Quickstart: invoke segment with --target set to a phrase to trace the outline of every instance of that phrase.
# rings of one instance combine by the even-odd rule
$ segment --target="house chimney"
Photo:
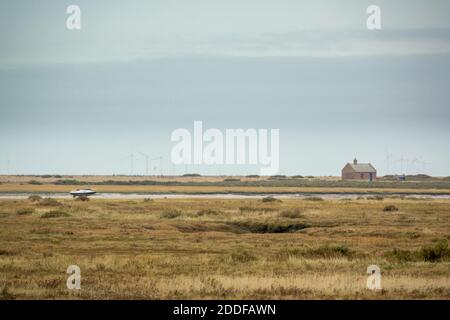
[[[357,165],[357,160],[358,159],[354,158],[353,163],[355,165]]]

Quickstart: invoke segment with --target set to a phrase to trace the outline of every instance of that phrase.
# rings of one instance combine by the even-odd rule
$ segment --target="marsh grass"
[[[168,210],[163,212],[162,211],[161,218],[169,219],[173,219],[178,217],[182,215],[182,212],[180,210],[174,209],[170,209],[172,210]]]
[[[383,209],[384,212],[394,212],[399,210],[397,206],[393,205],[386,205]]]
[[[59,200],[60,204],[57,208],[25,200],[0,200],[0,225],[8,227],[0,228],[0,285],[7,287],[0,299],[319,299],[450,299],[450,264],[448,242],[450,226],[450,201],[443,199],[429,201],[423,200],[393,199],[386,197],[383,202],[368,200],[349,201],[325,200],[318,202],[299,199],[287,199],[282,202],[264,203],[260,200],[216,199],[156,199],[150,202],[127,200],[92,200],[88,203],[71,200]],[[375,293],[366,289],[366,268],[372,264],[380,265],[383,277],[383,293]],[[74,293],[66,289],[66,271],[69,264],[79,265],[82,271],[82,291]],[[60,211],[71,215],[44,219],[39,218],[50,211]],[[383,214],[383,208],[387,205],[401,206],[401,210],[395,214]],[[18,209],[34,209],[36,213],[24,217],[16,214]],[[241,212],[240,207],[252,208]]]
[[[40,216],[42,217],[40,218],[54,218],[67,217],[71,216],[66,212],[61,210],[52,210],[50,211],[46,212]]]
[[[302,216],[300,209],[296,208],[297,209],[284,210],[279,213],[279,216],[283,218],[296,219],[301,218]]]
[[[31,208],[21,208],[23,209],[18,209],[16,212],[17,215],[30,215],[34,213],[35,211],[35,209]]]
[[[56,199],[50,198],[44,198],[40,200],[39,200],[38,204],[39,206],[52,207],[58,207],[63,205],[58,201]]]

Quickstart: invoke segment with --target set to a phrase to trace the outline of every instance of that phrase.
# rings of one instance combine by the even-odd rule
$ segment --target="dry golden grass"
[[[366,193],[375,194],[399,193],[406,194],[450,194],[450,189],[422,189],[400,188],[353,188],[341,187],[337,188],[315,187],[283,187],[241,186],[176,186],[154,185],[97,185],[93,186],[67,185],[60,185],[48,184],[38,185],[14,183],[4,183],[0,185],[0,193],[10,192],[11,193],[27,193],[31,192],[42,193],[66,193],[71,190],[78,189],[85,187],[91,187],[100,193],[145,193],[154,194],[180,193],[193,194],[232,193],[253,194],[258,193],[273,194],[292,193],[290,194],[301,193],[315,193],[319,194],[334,193],[349,194],[353,193],[362,194]]]
[[[27,200],[0,200],[0,298],[63,299],[182,299],[244,299],[305,299],[401,299],[406,298],[423,299],[450,298],[450,261],[447,256],[432,262],[424,260],[418,254],[422,248],[435,245],[436,241],[450,238],[450,200],[402,200],[398,199],[341,201],[337,200],[314,201],[298,200],[264,203],[260,200],[184,199],[161,199],[152,201],[132,200],[93,200],[86,202],[71,200],[58,200],[62,205],[48,202],[47,206]],[[381,267],[383,291],[376,292],[366,289],[366,269],[371,263]],[[81,267],[81,291],[71,291],[66,288],[66,268],[73,263]],[[390,253],[396,248],[412,253],[413,258],[404,258]],[[68,215],[42,218],[49,211],[63,212]],[[400,211],[383,212],[385,205],[395,205]],[[280,233],[263,233],[261,226],[269,226]],[[289,210],[300,214],[292,215],[280,214]],[[25,209],[31,214],[19,214]],[[302,226],[287,230],[287,226]]]

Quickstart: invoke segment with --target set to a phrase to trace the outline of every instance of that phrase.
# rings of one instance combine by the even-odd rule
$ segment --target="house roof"
[[[359,163],[357,164],[349,163],[350,167],[356,172],[370,172],[375,173],[376,171],[376,169],[369,163]]]

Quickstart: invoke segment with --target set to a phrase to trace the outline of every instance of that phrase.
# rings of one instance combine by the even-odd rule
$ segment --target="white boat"
[[[96,191],[95,191],[91,189],[76,189],[78,190],[71,191],[70,194],[74,197],[85,197],[90,196],[96,194]]]

